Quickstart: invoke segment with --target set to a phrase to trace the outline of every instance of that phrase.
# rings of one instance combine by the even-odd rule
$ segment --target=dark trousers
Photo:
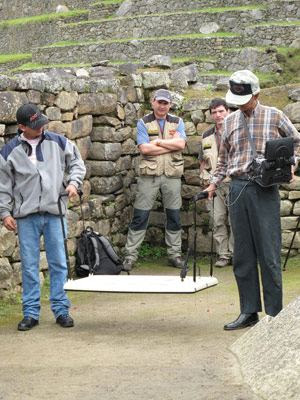
[[[240,299],[240,307],[242,313],[254,313],[262,310],[258,266],[259,262],[265,309],[266,314],[272,316],[276,316],[282,308],[282,286],[281,263],[280,259],[281,245],[280,206],[280,200],[277,186],[273,186],[268,188],[263,188],[254,183],[233,178],[230,190],[230,212],[231,224],[234,237],[234,272],[238,287]]]

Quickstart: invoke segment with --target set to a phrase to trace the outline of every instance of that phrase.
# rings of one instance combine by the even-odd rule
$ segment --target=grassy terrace
[[[125,0],[101,0],[103,1],[99,1],[91,4],[91,6],[105,5],[116,4],[120,4]]]
[[[71,11],[59,13],[52,13],[34,16],[21,18],[13,19],[2,21],[0,23],[0,28],[27,24],[38,23],[53,21],[58,20],[64,18],[68,18],[86,15],[88,15],[88,10],[73,10]]]
[[[92,24],[101,22],[114,21],[133,20],[133,19],[149,17],[154,17],[184,15],[198,14],[211,13],[213,14],[218,13],[223,13],[233,11],[248,11],[261,9],[266,9],[266,6],[262,5],[257,5],[244,6],[222,7],[215,8],[211,7],[206,8],[196,9],[185,11],[178,11],[163,13],[144,14],[131,16],[119,17],[110,17],[93,20],[83,21],[76,23],[71,23],[67,25],[73,26],[85,24]]]
[[[12,62],[20,61],[28,59],[31,59],[31,53],[19,53],[17,54],[0,54],[0,64],[4,64]]]
[[[227,32],[216,32],[218,33],[204,34],[188,34],[180,35],[166,36],[148,37],[136,39],[137,38],[110,39],[102,40],[88,40],[83,42],[81,41],[69,41],[57,42],[50,45],[45,46],[41,47],[45,49],[52,48],[74,46],[84,46],[94,44],[122,43],[129,42],[133,40],[143,41],[143,42],[147,41],[168,40],[196,39],[207,38],[215,38],[234,37],[238,37],[241,35]]]

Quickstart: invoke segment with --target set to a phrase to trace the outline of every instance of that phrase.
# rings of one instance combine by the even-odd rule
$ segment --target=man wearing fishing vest
[[[210,179],[216,168],[221,139],[223,122],[225,117],[229,115],[229,107],[223,99],[219,98],[215,98],[210,102],[209,109],[212,119],[215,123],[215,126],[204,132],[203,135],[199,153],[200,171],[200,176],[203,186],[208,186]],[[218,255],[218,259],[214,266],[221,268],[231,264],[233,248],[233,236],[230,228],[228,233],[228,224],[230,225],[228,214],[227,200],[229,191],[229,180],[227,177],[217,190],[213,205],[209,201],[208,206],[210,210],[211,217],[214,222],[214,238],[216,245],[216,251]]]
[[[181,237],[180,208],[182,203],[181,194],[181,177],[183,173],[184,163],[182,152],[185,146],[186,137],[183,120],[169,113],[171,105],[171,93],[164,89],[159,89],[155,93],[151,103],[153,111],[137,122],[137,145],[140,153],[139,174],[136,196],[134,206],[133,218],[130,224],[125,249],[125,257],[124,266],[125,270],[131,270],[138,257],[138,250],[145,237],[149,216],[159,191],[161,191],[163,204],[166,216],[165,237],[169,262],[174,267],[182,268],[181,249]]]

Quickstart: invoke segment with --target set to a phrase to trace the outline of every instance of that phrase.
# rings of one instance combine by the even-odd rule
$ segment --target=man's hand
[[[212,200],[213,199],[216,188],[216,185],[212,183],[203,191],[207,191],[208,193],[208,199]]]
[[[17,227],[17,225],[15,220],[12,216],[8,216],[3,219],[3,224],[7,230],[12,231],[16,231]]]
[[[77,194],[78,194],[77,189],[74,185],[70,184],[66,187],[65,191],[68,193],[68,197],[70,200],[76,198]]]

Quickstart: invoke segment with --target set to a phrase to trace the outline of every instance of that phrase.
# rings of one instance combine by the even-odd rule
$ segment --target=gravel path
[[[74,328],[64,329],[55,324],[48,305],[43,305],[39,326],[28,332],[17,332],[15,324],[2,328],[0,335],[1,348],[0,367],[0,400],[41,400],[45,399],[60,400],[97,400],[244,400],[254,400],[258,399],[243,382],[238,362],[228,348],[245,331],[229,332],[223,331],[223,325],[236,317],[239,311],[238,300],[232,273],[228,268],[218,271],[217,276],[221,283],[216,287],[192,295],[178,295],[79,293],[70,295],[73,303],[72,314],[76,324]],[[166,273],[174,273],[169,268]]]

